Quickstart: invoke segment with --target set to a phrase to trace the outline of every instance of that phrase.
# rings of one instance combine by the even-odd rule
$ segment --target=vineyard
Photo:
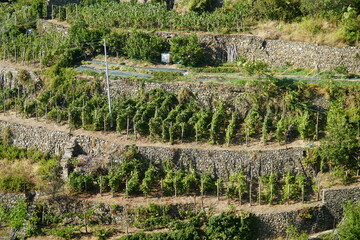
[[[226,1],[219,7],[215,1],[205,0],[182,1],[172,9],[160,0],[142,4],[109,0],[85,0],[80,3],[61,6],[48,6],[44,0],[0,2],[0,67],[6,66],[0,73],[0,118],[11,114],[25,123],[30,118],[40,124],[56,124],[67,129],[65,142],[59,141],[49,150],[63,154],[59,157],[32,148],[18,148],[20,136],[13,133],[10,127],[5,127],[0,145],[0,191],[7,195],[24,193],[25,200],[0,202],[0,235],[17,239],[35,236],[56,236],[68,239],[85,237],[130,239],[210,239],[255,239],[261,231],[257,226],[263,219],[250,213],[237,211],[244,206],[268,207],[303,206],[294,219],[280,235],[290,239],[307,239],[307,235],[298,231],[304,223],[319,224],[315,221],[324,186],[357,185],[359,181],[360,161],[360,87],[357,75],[350,73],[346,66],[341,64],[330,70],[302,69],[287,61],[280,66],[270,66],[263,60],[239,56],[231,63],[217,62],[211,56],[209,43],[204,43],[196,33],[230,34],[235,33],[249,34],[260,29],[263,22],[276,21],[278,30],[295,25],[314,39],[320,34],[331,33],[336,42],[350,46],[359,46],[360,2],[355,0],[340,1],[280,0]],[[296,169],[294,156],[288,156],[294,167],[291,171],[285,164],[280,172],[272,169],[263,175],[255,152],[249,158],[249,165],[235,166],[223,176],[210,169],[199,170],[198,163],[189,157],[181,156],[185,164],[178,164],[175,159],[148,159],[136,145],[152,144],[163,147],[176,156],[176,147],[185,144],[194,149],[221,149],[230,153],[244,149],[248,151],[253,143],[260,147],[254,151],[262,152],[262,147],[274,150],[288,149],[289,144],[303,142],[300,167]],[[123,149],[94,155],[88,154],[72,140],[78,130],[89,136],[95,133],[124,140]],[[338,225],[339,231],[327,239],[356,239],[358,231],[354,223],[359,213],[359,202],[344,204],[345,219]],[[107,196],[113,201],[143,199],[156,202],[161,198],[173,203],[132,206],[96,202],[96,207],[85,200]],[[215,211],[213,206],[203,206],[205,198],[217,203],[227,202],[228,211]],[[171,53],[171,63],[163,66],[160,61],[162,53]],[[194,203],[183,203],[179,199],[192,196]],[[106,79],[108,66],[110,70],[110,86],[105,85]],[[267,43],[264,39],[259,45],[265,53]],[[52,208],[53,204],[69,201],[73,202]],[[100,148],[93,139],[88,145],[94,148]],[[168,31],[169,37],[165,37],[158,31]],[[340,221],[334,217],[332,228]],[[252,169],[257,160],[260,169]],[[208,158],[214,158],[211,153],[204,151]],[[55,26],[51,31],[43,24]],[[280,151],[270,157],[284,153]]]

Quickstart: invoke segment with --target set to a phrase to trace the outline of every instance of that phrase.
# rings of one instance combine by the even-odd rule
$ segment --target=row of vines
[[[45,75],[47,86],[42,88],[39,84],[34,82],[25,70],[18,74],[18,85],[11,89],[3,86],[1,94],[3,112],[12,108],[28,117],[44,117],[49,120],[60,122],[67,121],[72,128],[82,128],[93,130],[116,131],[120,134],[132,135],[136,138],[141,137],[149,137],[155,141],[161,141],[173,144],[181,142],[208,142],[212,144],[247,144],[251,141],[260,140],[264,143],[274,141],[286,143],[295,139],[314,140],[322,139],[324,143],[321,148],[326,149],[323,154],[312,154],[312,162],[317,163],[321,157],[328,156],[329,161],[322,161],[322,168],[326,167],[327,163],[345,165],[350,168],[356,164],[355,158],[358,144],[359,128],[359,89],[355,86],[342,87],[330,86],[327,93],[330,102],[329,109],[321,108],[317,105],[312,105],[311,99],[316,96],[326,99],[326,96],[318,94],[321,88],[301,83],[289,84],[273,79],[266,81],[253,82],[252,86],[248,85],[248,90],[234,102],[247,102],[246,112],[220,100],[214,101],[212,107],[206,108],[197,102],[195,96],[185,88],[179,90],[178,94],[168,93],[157,88],[148,92],[140,90],[137,96],[131,97],[120,97],[112,99],[113,105],[113,110],[110,116],[101,75],[91,80],[77,79],[75,71],[54,66]],[[339,153],[336,149],[339,144],[343,147]]]
[[[74,192],[112,192],[113,195],[119,192],[125,194],[125,196],[136,196],[140,194],[147,196],[169,196],[190,195],[215,195],[219,198],[225,195],[229,199],[237,200],[241,204],[246,202],[262,204],[274,204],[292,201],[293,202],[309,200],[313,191],[312,186],[316,188],[316,184],[312,185],[312,180],[300,173],[294,174],[287,172],[282,176],[276,173],[264,175],[257,179],[253,178],[251,174],[240,171],[231,175],[228,179],[217,178],[208,173],[200,173],[192,166],[185,170],[178,167],[170,160],[157,164],[152,163],[142,157],[134,146],[124,152],[122,163],[110,162],[106,168],[97,169],[92,172],[76,171],[72,172],[69,177],[69,184]],[[71,162],[75,169],[82,163],[75,159]]]

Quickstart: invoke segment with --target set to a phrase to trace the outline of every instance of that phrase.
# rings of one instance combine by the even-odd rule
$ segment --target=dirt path
[[[292,148],[299,147],[306,147],[307,143],[302,140],[298,140],[285,145],[281,145],[278,143],[269,143],[265,145],[258,141],[250,142],[247,147],[245,144],[239,145],[230,145],[229,147],[225,145],[213,145],[206,143],[181,143],[170,145],[167,143],[157,142],[145,137],[141,137],[135,141],[134,136],[130,135],[127,140],[126,134],[120,134],[115,132],[93,131],[88,131],[81,129],[71,130],[72,135],[82,135],[99,138],[120,145],[130,145],[134,144],[138,146],[155,146],[160,147],[189,149],[218,150],[244,151],[255,150],[271,150]],[[37,122],[35,118],[22,118],[18,113],[17,116],[14,112],[0,113],[0,120],[19,124],[27,126],[40,127],[53,131],[71,132],[66,124],[59,124],[41,119],[40,118]]]

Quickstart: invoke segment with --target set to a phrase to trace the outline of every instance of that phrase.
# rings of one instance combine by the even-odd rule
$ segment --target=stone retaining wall
[[[286,229],[291,225],[295,226],[298,231],[304,231],[309,234],[315,233],[334,228],[343,215],[342,211],[341,204],[349,200],[355,201],[359,201],[360,197],[360,187],[350,187],[335,189],[328,189],[324,190],[324,197],[323,202],[316,205],[309,205],[297,210],[285,210],[280,212],[268,213],[256,213],[259,229],[257,239],[271,239],[282,236],[286,236]],[[68,216],[63,220],[65,224],[83,224],[83,219],[81,218],[86,210],[93,209],[93,213],[87,220],[97,224],[112,224],[125,225],[124,205],[110,205],[99,202],[95,202],[84,200],[77,200],[68,196],[58,196],[54,198],[43,198],[36,196],[30,204],[36,206],[35,202],[40,201],[42,206],[45,206],[45,211],[51,212],[53,216]],[[8,208],[14,206],[18,200],[25,198],[25,194],[0,194],[0,201]],[[133,221],[134,217],[127,208],[127,221]]]
[[[329,189],[325,189],[323,192],[323,202],[330,211],[331,214],[334,218],[334,223],[338,223],[340,222],[343,215],[343,210],[342,206],[348,201],[356,201],[360,200],[360,187],[345,187],[347,188]]]
[[[277,172],[281,174],[288,170],[295,173],[300,172],[311,175],[313,169],[303,166],[302,162],[305,152],[305,148],[294,148],[270,150],[241,150],[237,151],[233,150],[209,150],[190,148],[176,148],[176,145],[168,147],[146,146],[139,146],[138,148],[141,154],[146,158],[154,162],[160,162],[171,158],[179,168],[186,168],[191,164],[201,172],[209,171],[212,175],[226,178],[232,173],[242,167],[249,177],[251,172],[254,177],[273,172]],[[44,127],[37,127],[22,125],[4,121],[0,121],[0,135],[3,134],[5,128],[9,128],[11,135],[10,139],[13,144],[19,147],[28,148],[34,147],[42,151],[62,155],[67,144],[72,136],[66,132],[51,130]],[[113,157],[114,153],[120,153],[124,151],[128,146],[107,141],[103,139],[82,135],[76,135],[77,151],[78,154],[84,154],[94,159],[93,161],[110,161]],[[122,161],[118,154],[114,161]]]
[[[198,37],[203,46],[204,46],[209,57],[215,61],[227,62],[232,61],[240,57],[245,57],[249,59],[257,59],[265,61],[271,66],[278,66],[287,63],[294,64],[294,66],[322,70],[331,70],[340,65],[346,66],[349,71],[353,73],[360,74],[360,48],[356,47],[332,47],[323,45],[301,42],[280,40],[264,39],[258,36],[238,34],[219,34],[197,33]],[[157,32],[157,34],[165,38],[171,38],[179,34],[178,33],[162,32]]]

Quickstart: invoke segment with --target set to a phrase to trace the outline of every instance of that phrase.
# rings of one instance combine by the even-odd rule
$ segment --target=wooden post
[[[242,204],[242,191],[240,185],[239,187],[239,200],[241,206]]]
[[[220,201],[220,179],[218,179],[217,182],[216,186],[217,184],[217,200]]]
[[[126,186],[124,187],[126,187],[125,194],[126,199],[128,196],[128,179],[126,179],[126,184],[125,182]]]
[[[197,215],[197,211],[196,202],[196,195],[193,196],[194,201],[195,215]]]
[[[258,202],[260,206],[261,204],[261,181],[260,176],[258,182],[259,180],[259,185],[258,192],[259,190],[258,195]]]
[[[273,196],[273,184],[271,184],[270,187],[270,199],[269,204],[272,204]]]
[[[288,195],[287,199],[287,203],[289,206],[290,196],[290,181],[287,187],[287,194],[288,192],[287,196]]]
[[[128,139],[129,131],[129,127],[130,121],[129,123],[130,120],[128,116],[127,119],[127,124],[126,135],[126,139]]]
[[[201,190],[200,188],[201,192],[201,196],[205,195],[204,194],[204,181],[201,177]]]
[[[175,175],[174,182],[174,189],[175,197],[177,197],[177,179]]]
[[[38,106],[37,102],[35,102],[35,106],[36,116],[36,121],[38,121]]]
[[[102,196],[102,176],[100,176],[100,196]]]
[[[84,218],[85,232],[88,233],[87,219],[86,211],[84,211]]]
[[[249,191],[249,203],[251,207],[252,203],[252,195],[251,197],[252,191],[252,177],[253,179],[251,168],[250,170],[250,176]]]
[[[136,121],[134,119],[133,124],[134,131],[135,139],[137,139],[136,125]]]
[[[201,196],[201,205],[202,211],[205,211],[204,206],[203,196],[202,198]]]
[[[85,121],[84,117],[85,118],[84,108],[85,106],[84,100],[83,98],[82,107],[81,119],[82,121],[82,127],[84,130]]]
[[[301,188],[302,194],[302,203],[304,203],[304,193],[305,191],[304,186],[303,184]]]
[[[195,124],[196,137],[196,142],[198,142],[198,129],[196,125]]]
[[[160,183],[161,193],[161,197],[163,197],[163,179],[161,179]]]
[[[316,140],[318,140],[318,132],[319,118],[319,113],[317,113],[316,118]]]

